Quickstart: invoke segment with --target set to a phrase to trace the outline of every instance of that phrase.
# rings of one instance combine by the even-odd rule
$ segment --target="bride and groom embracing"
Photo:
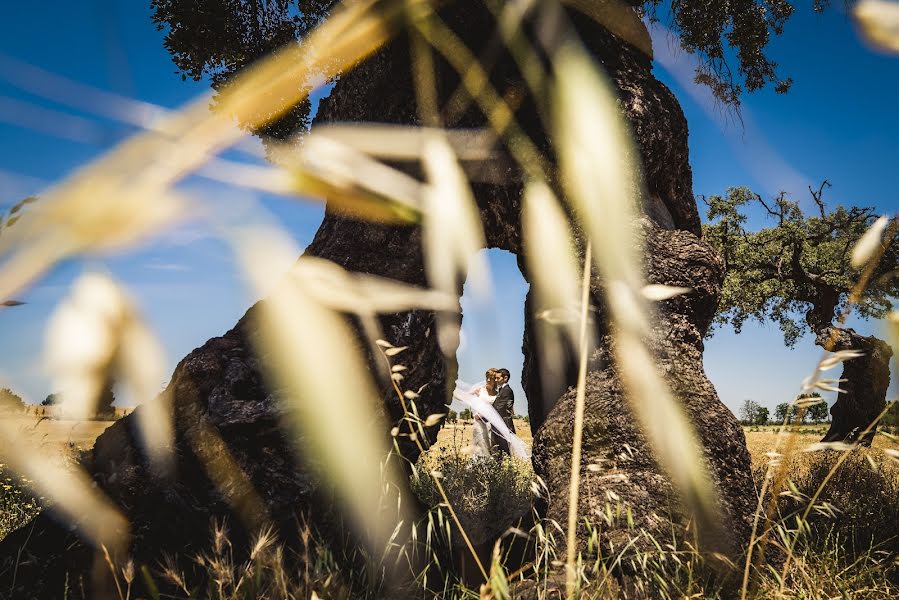
[[[513,419],[514,394],[509,384],[510,374],[508,369],[487,369],[485,381],[470,387],[459,380],[453,397],[471,408],[474,419],[472,441],[472,456],[488,457],[494,452],[508,454],[517,458],[529,459],[529,453],[525,444],[515,434]]]

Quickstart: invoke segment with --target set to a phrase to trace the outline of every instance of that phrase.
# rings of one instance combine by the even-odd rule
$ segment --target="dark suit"
[[[493,406],[502,418],[504,422],[511,432],[515,434],[515,429],[513,420],[514,410],[514,395],[510,386],[507,383],[497,394]],[[495,444],[500,451],[510,455],[509,444],[502,436],[495,433]]]

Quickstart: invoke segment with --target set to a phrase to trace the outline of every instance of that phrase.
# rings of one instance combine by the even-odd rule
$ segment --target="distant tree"
[[[800,398],[811,398],[820,399],[820,402],[812,405],[807,408],[807,416],[810,421],[816,424],[826,421],[829,415],[827,402],[816,392],[809,394],[804,394],[800,395]]]
[[[26,410],[26,405],[23,399],[9,388],[0,389],[0,412],[6,413],[23,412]]]
[[[779,404],[775,408],[775,421],[782,424],[786,419],[792,420],[793,414],[793,407],[790,403],[784,402]]]
[[[456,421],[458,417],[458,413],[452,409],[448,409],[445,419],[447,422],[451,422],[451,423]]]
[[[889,359],[892,353],[888,346],[878,338],[862,336],[851,329],[835,327],[836,317],[847,310],[864,319],[886,317],[899,293],[899,251],[893,229],[891,238],[880,240],[886,249],[857,302],[850,306],[848,297],[863,271],[851,265],[852,249],[878,217],[873,207],[828,207],[822,199],[827,180],[816,190],[810,189],[816,212],[807,214],[783,193],[770,202],[745,187],[728,189],[726,196],[712,196],[706,200],[708,224],[704,225],[704,237],[717,248],[725,262],[726,276],[718,311],[713,327],[729,323],[738,334],[747,319],[778,323],[788,347],[793,347],[804,334],[813,333],[817,344],[832,350],[861,350],[865,355],[843,364],[846,394],[841,394],[831,410],[833,421],[825,440],[847,439],[867,427],[883,408],[889,380]],[[775,222],[772,226],[756,231],[746,230],[746,208],[757,205]]]
[[[105,386],[97,403],[96,411],[92,417],[101,420],[111,420],[115,418],[116,414],[115,407],[112,406],[115,400],[112,384],[110,383]],[[63,399],[60,393],[50,393],[41,404],[43,406],[55,406],[61,403]]]
[[[469,420],[473,418],[472,415],[472,411],[468,408],[464,408],[459,414],[459,418],[463,420]]]
[[[740,410],[740,419],[743,424],[751,425],[755,423],[760,405],[751,399],[747,399],[743,401]]]
[[[758,406],[754,420],[754,424],[759,425],[766,425],[769,420],[770,413],[768,408],[763,406]]]

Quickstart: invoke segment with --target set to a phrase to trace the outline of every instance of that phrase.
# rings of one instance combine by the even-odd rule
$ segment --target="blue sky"
[[[655,30],[656,75],[669,85],[681,101],[688,120],[695,193],[708,195],[723,192],[728,186],[747,185],[769,197],[784,189],[807,201],[807,185],[830,179],[830,201],[874,205],[884,212],[899,208],[894,192],[899,120],[892,114],[899,91],[899,59],[875,53],[859,41],[848,18],[837,8],[816,16],[803,5],[771,49],[783,72],[796,80],[791,92],[783,97],[767,91],[744,97],[743,126],[726,117],[691,80],[691,57],[673,49],[663,30]],[[72,99],[100,101],[71,91],[50,101],[13,85],[23,62],[106,91],[173,109],[207,91],[205,82],[180,81],[143,2],[94,1],[85,3],[51,2],[36,7],[25,3],[3,3],[0,14],[0,206],[6,207],[24,196],[36,193],[110,148],[135,130],[66,106]],[[23,297],[29,304],[0,312],[0,385],[10,386],[31,401],[39,402],[53,389],[40,367],[45,323],[75,277],[86,268],[105,268],[126,285],[163,341],[171,368],[189,351],[230,328],[254,299],[244,288],[226,247],[200,221],[186,224],[150,244],[111,259],[95,258],[61,265]],[[725,403],[734,410],[747,397],[769,406],[791,398],[820,353],[807,338],[793,351],[785,349],[777,327],[749,325],[740,336],[723,330],[707,344],[706,369]],[[460,354],[460,376],[476,381],[487,366],[506,366],[512,370],[517,412],[525,412],[525,400],[519,384],[523,299],[527,289],[511,254],[491,250],[487,255],[495,281],[492,304],[478,308],[465,296],[465,342]],[[194,178],[183,184],[208,205],[227,204],[271,216],[291,232],[301,247],[310,242],[323,213],[318,204],[257,195]],[[862,331],[877,332],[878,324],[861,323]],[[764,226],[762,215],[754,215],[753,225]]]

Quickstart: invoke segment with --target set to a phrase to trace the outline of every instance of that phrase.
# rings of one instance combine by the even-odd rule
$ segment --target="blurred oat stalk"
[[[4,300],[34,281],[55,263],[74,254],[114,250],[144,238],[184,216],[188,209],[184,199],[174,193],[171,186],[209,161],[215,153],[236,143],[245,133],[235,122],[248,129],[255,129],[280,115],[311,92],[310,82],[330,79],[359,62],[386,42],[399,24],[402,8],[399,2],[363,0],[342,4],[301,43],[290,44],[241,74],[215,97],[216,110],[209,111],[210,96],[205,96],[182,110],[159,118],[154,129],[136,136],[97,161],[73,175],[43,196],[42,210],[28,213],[13,234],[0,242],[0,252],[7,255],[0,269],[0,300]]]
[[[400,3],[364,0],[341,5],[301,44],[290,45],[243,73],[217,97],[217,110],[210,113],[208,95],[180,111],[160,116],[152,131],[141,133],[48,191],[39,206],[25,214],[15,228],[4,231],[0,244],[0,299],[9,304],[12,295],[30,285],[61,260],[83,253],[109,252],[140,241],[175,223],[189,212],[187,200],[174,192],[171,186],[212,160],[215,153],[238,141],[245,134],[233,121],[252,129],[274,119],[310,92],[309,80],[328,79],[359,62],[389,39],[400,19]],[[158,344],[137,316],[126,296],[110,279],[90,276],[76,284],[72,299],[63,305],[49,332],[51,366],[67,389],[68,407],[83,414],[89,411],[102,377],[115,368],[129,380],[138,399],[147,399],[162,377],[157,377],[161,362]],[[8,422],[0,422],[0,452],[13,467],[34,481],[37,491],[47,497],[98,546],[117,547],[127,537],[127,522],[93,486],[82,469],[63,470],[42,457]],[[164,465],[171,438],[170,416],[153,413],[157,409],[167,412],[166,402],[154,402],[143,409],[142,430],[150,455]],[[363,420],[366,409],[358,400],[372,397],[363,377],[355,383],[359,396],[328,393],[318,397],[337,399],[331,410],[351,424]],[[327,332],[339,327],[333,314],[288,282],[288,296],[299,301],[287,314],[303,306],[323,318],[318,324]],[[374,482],[356,469],[354,481],[338,477],[338,484],[347,485],[347,497],[358,499],[353,490],[371,491]],[[354,353],[339,372],[332,368],[322,371],[340,381],[352,380]],[[321,392],[321,380],[286,378],[286,383]],[[274,346],[292,348],[277,328],[269,332]],[[346,466],[330,441],[324,440],[325,452],[331,452],[337,467]],[[358,509],[355,514],[376,530],[380,525]],[[274,295],[271,307],[286,309],[282,293]],[[252,271],[267,263],[265,257],[252,256],[257,262],[247,268]],[[356,439],[361,445],[370,440],[372,448],[380,448],[371,435]],[[294,193],[304,193],[304,185],[297,185]],[[318,430],[333,435],[333,427]],[[320,416],[309,410],[311,421]],[[274,367],[283,366],[286,356]],[[134,352],[141,353],[139,365]]]
[[[120,381],[125,384],[133,399],[141,408],[137,413],[138,428],[151,463],[162,474],[169,474],[173,466],[174,433],[170,407],[165,394],[159,395],[159,383],[165,379],[165,361],[162,346],[141,318],[135,306],[125,291],[108,276],[100,273],[88,273],[80,277],[73,285],[71,296],[58,307],[48,323],[46,360],[55,388],[62,394],[60,409],[69,417],[81,420],[93,419],[97,415],[99,398],[111,381]]]
[[[852,13],[861,31],[863,37],[879,49],[894,53],[899,53],[899,2],[891,0],[859,0],[852,9]]]
[[[626,125],[617,110],[615,96],[581,47],[570,42],[559,49],[554,58],[558,80],[553,91],[555,133],[559,150],[562,181],[574,210],[593,245],[615,340],[615,360],[635,415],[650,442],[655,457],[671,478],[687,509],[697,520],[701,532],[714,535],[720,526],[717,495],[708,473],[704,456],[689,420],[661,377],[644,339],[652,335],[651,311],[644,295],[642,268],[635,229],[640,207],[640,172]],[[569,554],[568,561],[571,568],[574,558]]]
[[[415,309],[453,311],[457,304],[454,296],[427,289],[421,289],[380,278],[348,273],[333,263],[315,257],[301,257],[280,284],[257,308],[256,320],[259,330],[254,340],[268,372],[284,394],[298,444],[319,465],[319,472],[334,485],[357,525],[366,534],[372,549],[388,548],[398,527],[411,518],[410,507],[401,496],[391,499],[396,490],[404,489],[396,460],[389,460],[386,414],[361,349],[362,342],[345,317],[350,314],[361,318],[370,335],[376,328],[375,315]],[[247,228],[234,232],[231,239],[249,283],[259,291],[278,274],[265,273],[265,264],[283,264],[300,253],[281,232],[262,228]]]

